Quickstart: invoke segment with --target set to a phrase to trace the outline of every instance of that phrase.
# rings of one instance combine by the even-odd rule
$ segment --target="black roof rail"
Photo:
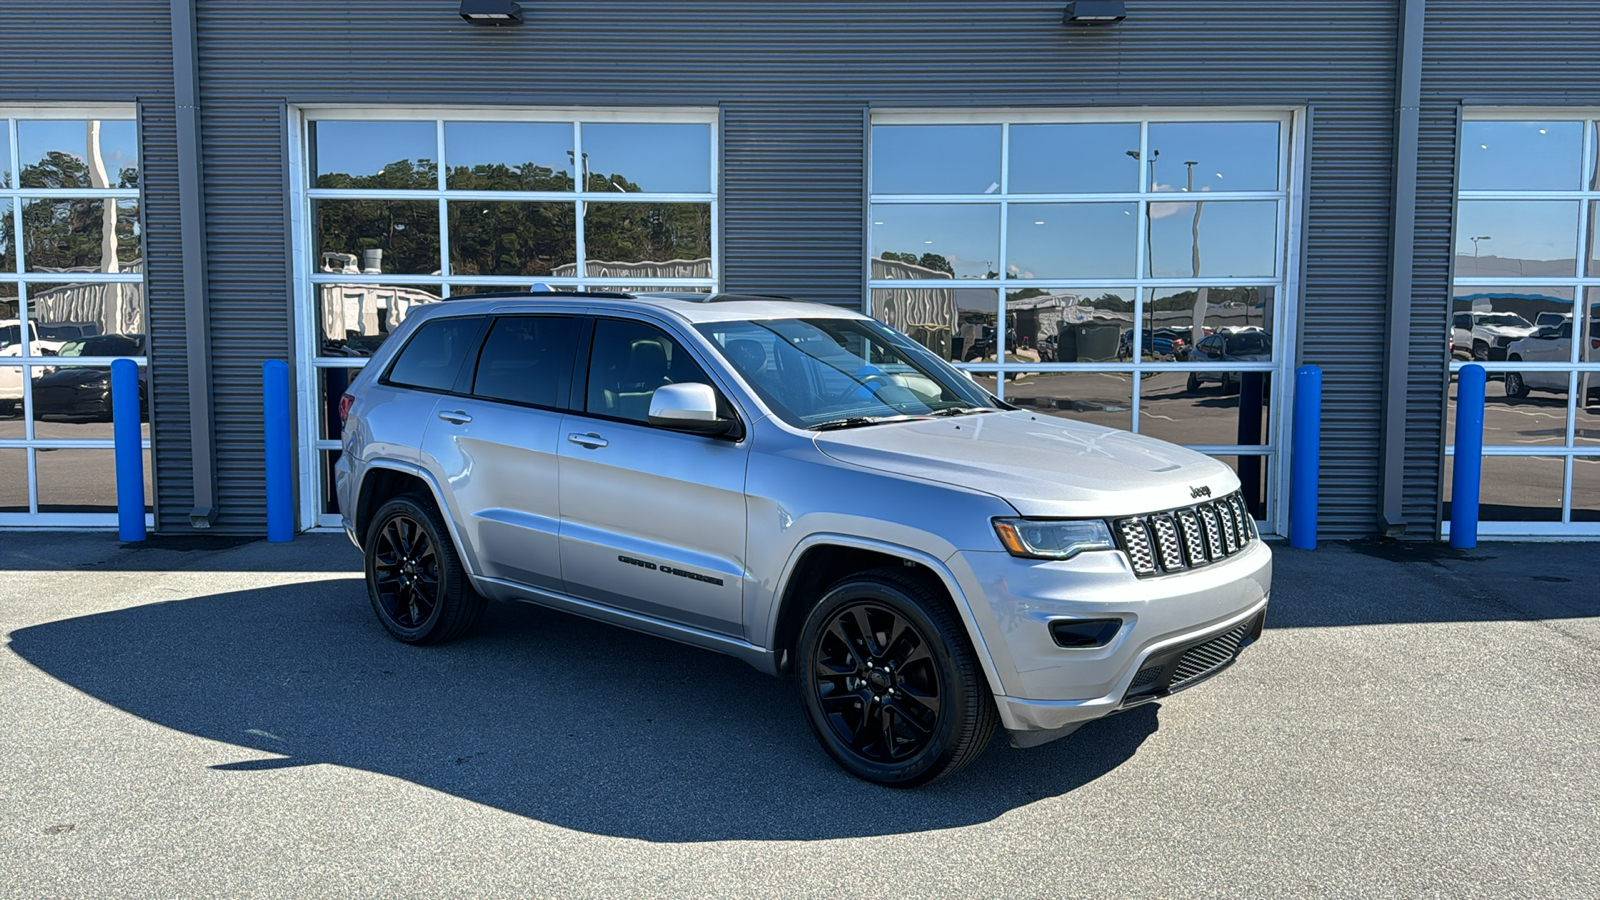
[[[597,291],[544,291],[507,291],[487,293],[454,295],[443,299],[447,301],[456,300],[474,300],[519,299],[551,297],[556,298],[586,298],[619,299],[634,299],[636,295],[625,292]]]
[[[686,302],[711,303],[724,302],[774,300],[793,302],[801,302],[790,296],[773,294],[737,293],[728,292],[714,293],[671,291],[642,291],[634,294],[635,297],[645,299],[653,298],[678,300]]]

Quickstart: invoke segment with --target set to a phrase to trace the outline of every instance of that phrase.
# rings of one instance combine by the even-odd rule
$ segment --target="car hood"
[[[1217,460],[1157,439],[1094,425],[1022,411],[900,422],[817,434],[815,445],[830,457],[849,464],[982,491],[1003,498],[1025,516],[1060,517],[1100,517],[1142,513],[1191,504],[1204,497],[1221,497],[1240,486],[1232,470]]]
[[[1528,336],[1537,329],[1533,327],[1492,325],[1479,325],[1476,330],[1485,334],[1498,337],[1510,337],[1515,338]]]

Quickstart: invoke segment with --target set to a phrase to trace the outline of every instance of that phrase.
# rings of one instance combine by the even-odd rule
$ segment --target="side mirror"
[[[710,385],[698,383],[666,384],[653,392],[648,414],[649,424],[704,435],[722,435],[733,429],[736,421],[718,417],[716,393]]]

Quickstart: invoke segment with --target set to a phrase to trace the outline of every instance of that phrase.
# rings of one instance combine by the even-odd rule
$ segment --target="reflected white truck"
[[[845,770],[870,781],[909,788],[954,772],[978,756],[1000,726],[1022,747],[1063,736],[1087,721],[1173,694],[1223,670],[1260,634],[1270,591],[1271,553],[1257,533],[1233,472],[1221,462],[1158,440],[1009,407],[907,336],[858,313],[820,304],[737,295],[561,294],[478,296],[419,309],[390,337],[341,399],[343,451],[335,466],[336,493],[347,533],[364,551],[369,598],[382,625],[401,641],[432,644],[466,633],[489,600],[523,600],[729,654],[797,682],[801,704],[821,745]]]

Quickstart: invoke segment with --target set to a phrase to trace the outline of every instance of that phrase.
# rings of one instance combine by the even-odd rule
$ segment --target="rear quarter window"
[[[391,385],[446,392],[451,390],[482,323],[481,316],[436,319],[421,325],[401,350],[383,381]]]

